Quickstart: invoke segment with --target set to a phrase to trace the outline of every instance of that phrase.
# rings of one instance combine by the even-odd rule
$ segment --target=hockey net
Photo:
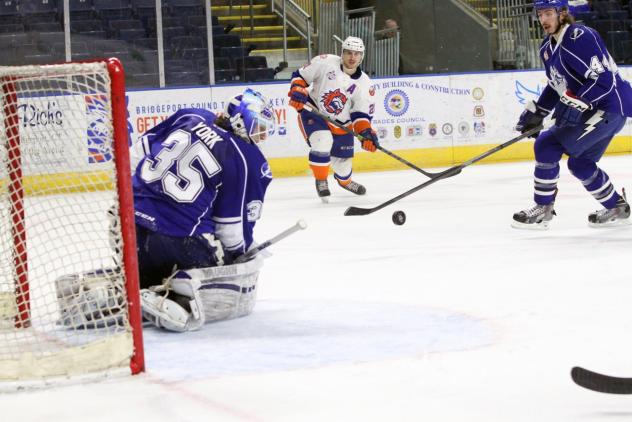
[[[96,62],[38,66],[0,67],[0,301],[0,388],[8,389],[77,378],[82,379],[122,372],[138,373],[144,369],[130,175],[123,70],[117,59]]]

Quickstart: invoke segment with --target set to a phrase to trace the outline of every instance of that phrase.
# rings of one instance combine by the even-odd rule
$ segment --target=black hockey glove
[[[518,121],[515,127],[515,130],[524,133],[542,124],[543,120],[544,120],[550,112],[539,106],[533,101],[529,101],[526,105],[525,109],[520,116]],[[540,132],[539,131],[529,136],[536,139]]]

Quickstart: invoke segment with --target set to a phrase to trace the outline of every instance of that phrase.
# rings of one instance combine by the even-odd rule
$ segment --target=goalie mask
[[[262,94],[249,88],[247,88],[243,93],[235,96],[229,100],[226,109],[226,114],[229,118],[232,130],[239,136],[246,140],[256,143],[264,140],[274,133],[275,123],[273,110],[268,101]]]

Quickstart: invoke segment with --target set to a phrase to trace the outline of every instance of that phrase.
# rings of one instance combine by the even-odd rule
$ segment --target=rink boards
[[[462,162],[517,135],[512,129],[526,101],[537,98],[546,84],[544,71],[527,71],[396,77],[374,79],[371,91],[375,100],[373,122],[382,146],[423,167],[446,167]],[[59,97],[21,98],[22,110],[37,110],[36,119],[24,112],[20,131],[28,145],[23,152],[26,185],[77,186],[76,179],[86,178],[93,181],[95,190],[102,189],[99,172],[111,164],[112,155],[100,141],[103,137],[102,117],[95,118],[95,110],[88,97],[75,100],[86,104],[85,115],[74,113],[67,115],[58,109]],[[131,142],[179,109],[191,107],[202,108],[217,112],[224,109],[224,100],[242,91],[244,84],[172,89],[135,90],[127,92],[128,115],[128,130]],[[271,100],[277,124],[274,133],[262,146],[276,177],[310,174],[307,159],[308,148],[297,124],[297,113],[288,103],[288,81],[252,84]],[[357,146],[354,171],[371,171],[403,168],[402,164],[383,153],[366,153]],[[519,161],[533,159],[532,141],[523,141],[489,157],[485,162]],[[626,126],[611,144],[608,153],[632,153],[632,119],[628,119]],[[52,146],[37,139],[45,134],[70,133],[63,128],[67,125],[76,133],[70,143],[65,135]],[[65,174],[48,174],[45,168],[65,168]],[[632,80],[632,67],[621,68],[622,76]],[[49,166],[61,161],[65,162],[63,166]]]
[[[537,98],[547,83],[543,70],[400,77],[374,79],[372,91],[375,99],[373,122],[382,146],[393,151],[421,166],[449,166],[468,159],[515,136],[513,128],[527,101]],[[181,107],[203,107],[218,112],[224,108],[224,99],[242,91],[243,85],[197,88],[129,92],[129,126],[132,140]],[[275,177],[308,174],[307,155],[308,149],[297,123],[297,112],[287,104],[289,85],[287,81],[253,85],[271,100],[277,119],[277,126],[274,134],[262,147],[271,164]],[[381,153],[370,154],[362,151],[358,145],[354,168],[357,172],[404,168],[400,163]],[[515,161],[533,159],[532,141],[524,141],[489,157],[486,162]],[[627,125],[611,144],[608,153],[632,153],[632,119],[628,119]],[[632,81],[632,68],[621,68],[622,76]]]

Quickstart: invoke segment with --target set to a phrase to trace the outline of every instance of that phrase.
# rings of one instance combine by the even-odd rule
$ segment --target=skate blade
[[[328,204],[329,202],[329,196],[324,196],[322,197],[318,197],[321,199],[322,203]]]
[[[540,223],[532,223],[530,224],[526,223],[522,223],[514,220],[511,224],[511,227],[516,229],[523,230],[528,230],[541,231],[548,230],[549,228],[549,221],[544,221]]]
[[[588,222],[588,226],[592,228],[600,229],[603,228],[608,228],[624,226],[631,225],[632,223],[632,219],[629,217],[625,219],[619,219],[605,223],[594,223]]]

